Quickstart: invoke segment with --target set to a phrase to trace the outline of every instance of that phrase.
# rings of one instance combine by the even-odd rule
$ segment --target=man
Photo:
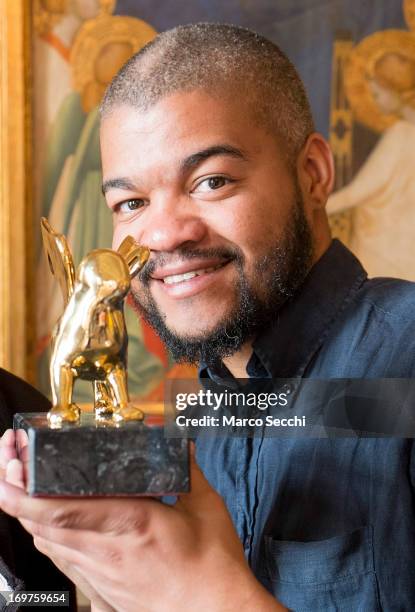
[[[221,383],[225,378],[270,377],[278,378],[411,377],[414,370],[412,301],[415,295],[412,284],[387,279],[368,281],[360,263],[339,242],[332,242],[324,206],[333,184],[333,164],[328,144],[315,130],[303,87],[291,63],[272,43],[249,31],[225,25],[201,24],[177,28],[161,35],[128,62],[111,84],[102,105],[102,158],[105,196],[114,218],[114,248],[129,233],[152,250],[150,261],[132,287],[136,306],[156,329],[177,359],[201,362],[201,376]],[[132,610],[210,610],[412,610],[415,603],[413,495],[414,461],[411,441],[388,439],[211,438],[196,441],[197,461],[208,481],[192,461],[192,492],[170,507],[153,500],[96,500],[55,502],[28,499],[20,489],[21,473],[0,486],[1,505],[35,536],[35,544],[84,589],[101,609]]]

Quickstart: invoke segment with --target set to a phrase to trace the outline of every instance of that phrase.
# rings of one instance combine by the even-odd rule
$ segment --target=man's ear
[[[150,250],[146,247],[140,246],[131,236],[127,236],[120,245],[117,250],[123,257],[126,262],[129,269],[131,278],[133,278],[141,269],[147,261],[150,255]]]
[[[299,155],[297,161],[297,173],[302,190],[304,196],[310,204],[310,208],[314,209],[323,208],[334,186],[334,163],[332,153],[329,144],[320,133],[312,133],[308,138]]]

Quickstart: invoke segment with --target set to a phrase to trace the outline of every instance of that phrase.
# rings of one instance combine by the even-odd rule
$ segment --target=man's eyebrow
[[[211,157],[222,155],[234,157],[246,161],[248,157],[241,150],[229,145],[215,145],[197,152],[184,159],[181,164],[181,171],[185,172],[195,167],[202,162]]]
[[[211,157],[223,155],[232,157],[246,161],[248,157],[239,149],[230,145],[214,145],[190,155],[181,162],[180,167],[182,173],[183,173],[195,167],[202,162]],[[110,189],[118,189],[134,191],[136,186],[130,179],[121,177],[105,180],[102,185],[102,192],[104,196]]]
[[[102,187],[102,192],[104,196],[110,189],[120,189],[133,191],[136,187],[132,181],[127,178],[115,178],[113,179],[109,179],[103,182]]]

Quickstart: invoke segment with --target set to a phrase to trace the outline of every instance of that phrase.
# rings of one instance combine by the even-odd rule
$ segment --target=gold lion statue
[[[140,410],[130,403],[127,385],[127,334],[123,310],[124,300],[130,288],[131,279],[139,272],[148,259],[150,252],[148,248],[138,245],[129,235],[122,243],[117,251],[106,249],[95,249],[84,257],[75,273],[71,252],[64,236],[55,232],[44,217],[41,226],[44,246],[51,270],[59,282],[65,303],[65,309],[53,333],[50,372],[52,395],[52,407],[47,417],[51,428],[61,427],[63,423],[80,423],[80,409],[72,400],[73,388],[76,377],[94,382],[95,412],[96,419],[105,421],[140,420],[143,416]]]

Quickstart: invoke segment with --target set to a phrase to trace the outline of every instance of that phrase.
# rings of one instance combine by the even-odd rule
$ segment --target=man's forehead
[[[263,134],[256,135],[259,126],[249,126],[249,119],[240,104],[231,104],[226,100],[222,100],[200,91],[171,94],[146,110],[124,105],[117,106],[111,113],[102,120],[101,131],[103,161],[104,167],[107,158],[111,158],[113,163],[115,157],[129,159],[133,156],[150,159],[167,156],[171,160],[176,159],[179,164],[187,157],[215,147],[243,152],[241,157],[249,158],[251,153],[261,145]]]
[[[171,129],[182,130],[191,129],[196,127],[230,129],[237,124],[249,126],[250,123],[255,124],[255,118],[250,105],[242,100],[225,92],[220,95],[200,89],[189,91],[179,91],[165,96],[147,108],[137,107],[125,104],[118,104],[100,121],[104,133],[108,125],[111,129],[120,130],[124,129],[142,131],[145,136],[147,128],[153,133],[156,127],[159,131],[165,126]]]

